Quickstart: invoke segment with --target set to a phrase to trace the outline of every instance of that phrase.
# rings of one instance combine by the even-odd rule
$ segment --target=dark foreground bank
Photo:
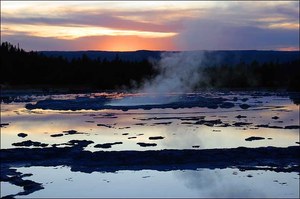
[[[3,149],[0,151],[1,165],[1,173],[0,180],[6,182],[22,187],[25,190],[13,195],[6,196],[5,198],[13,198],[20,195],[27,195],[44,188],[42,184],[29,180],[22,179],[32,174],[23,174],[10,167],[51,166],[56,166],[63,165],[71,167],[71,171],[78,171],[87,173],[91,173],[95,171],[101,171],[136,170],[149,169],[163,171],[181,169],[187,169],[208,168],[212,169],[233,167],[242,170],[270,170],[278,172],[300,172],[300,167],[299,146],[293,146],[285,148],[268,147],[254,148],[247,148],[243,147],[228,149],[185,150],[171,150],[149,151],[112,151],[108,152],[100,151],[96,152],[84,151],[83,148],[94,142],[85,140],[73,140],[64,144],[68,147],[60,147],[54,146],[46,148],[23,148]]]

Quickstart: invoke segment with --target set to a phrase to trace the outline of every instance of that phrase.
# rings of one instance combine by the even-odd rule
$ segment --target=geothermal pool
[[[278,148],[299,147],[299,93],[252,91],[210,91],[190,93],[172,93],[163,95],[139,93],[100,93],[68,94],[32,92],[9,92],[2,93],[1,110],[1,151],[4,155],[8,149],[16,153],[21,149],[36,149],[40,152],[54,148],[65,148],[76,146],[76,141],[91,141],[81,147],[83,152],[135,151],[188,150],[203,150],[218,149],[219,151],[241,147],[249,148],[270,147]],[[15,196],[33,198],[50,197],[231,197],[299,197],[299,168],[292,171],[261,168],[241,169],[237,165],[229,168],[189,168],[172,169],[174,165],[164,166],[167,170],[162,169],[158,166],[147,169],[130,165],[124,169],[114,165],[114,172],[107,169],[74,170],[70,165],[46,165],[26,161],[14,163],[5,156],[2,171],[8,168],[15,169],[12,175],[17,175],[24,180],[28,179],[39,184],[43,188]],[[24,187],[9,180],[10,174],[1,178],[1,196],[15,195],[22,192]],[[299,165],[299,158],[290,162],[292,166]],[[29,172],[29,176],[21,176]]]

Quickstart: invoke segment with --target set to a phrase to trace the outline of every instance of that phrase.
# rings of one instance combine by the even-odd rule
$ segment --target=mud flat
[[[125,111],[129,110],[140,109],[148,110],[156,108],[171,108],[175,109],[182,108],[205,107],[215,109],[219,107],[226,108],[231,108],[235,106],[235,104],[222,97],[210,97],[198,96],[192,99],[185,95],[182,95],[180,99],[173,102],[168,102],[160,104],[133,105],[128,106],[122,105],[118,105],[118,100],[113,101],[114,105],[110,104],[112,103],[111,99],[104,97],[90,98],[86,97],[82,97],[79,99],[68,99],[62,100],[56,99],[58,100],[50,99],[40,100],[34,104],[30,103],[25,106],[26,108],[31,110],[34,109],[43,109],[45,110],[49,109],[54,110],[79,110],[83,109],[88,110],[101,110],[106,109],[121,110]],[[165,101],[170,101],[167,97]]]
[[[186,168],[220,168],[235,167],[240,168],[245,167],[254,169],[258,166],[264,166],[270,170],[283,171],[289,172],[294,171],[300,172],[300,159],[299,154],[300,146],[292,146],[285,148],[271,147],[249,148],[242,147],[227,149],[211,149],[195,150],[191,149],[179,150],[166,150],[130,151],[104,151],[90,152],[82,149],[92,143],[92,141],[81,140],[73,140],[71,147],[57,148],[58,147],[36,148],[23,148],[1,149],[0,154],[2,165],[9,167],[13,165],[42,166],[49,166],[64,165],[72,167],[72,170],[76,171],[91,172],[95,170],[106,171],[129,169],[155,169],[159,170],[163,169]]]

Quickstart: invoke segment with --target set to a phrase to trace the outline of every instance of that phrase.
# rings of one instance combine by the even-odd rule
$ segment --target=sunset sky
[[[144,49],[149,50],[249,50],[299,50],[299,1],[267,1],[263,2],[257,1],[250,2],[234,1],[230,2],[212,1],[195,1],[191,2],[169,1],[124,1],[92,1],[88,2],[74,1],[56,1],[52,2],[42,1],[1,1],[1,42],[8,41],[14,44],[19,43],[21,47],[27,50],[97,50],[120,51],[131,51]]]

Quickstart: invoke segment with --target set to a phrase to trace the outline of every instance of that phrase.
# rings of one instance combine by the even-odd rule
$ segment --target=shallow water
[[[237,169],[214,169],[182,170],[164,171],[148,170],[130,171],[126,170],[111,173],[109,172],[96,172],[90,173],[72,172],[69,167],[29,167],[31,168],[22,167],[17,170],[23,173],[32,173],[33,175],[23,179],[29,179],[43,184],[45,189],[35,192],[27,196],[21,196],[18,198],[26,198],[30,197],[34,198],[53,197],[66,197],[70,198],[79,197],[83,198],[104,197],[201,197],[228,197],[232,198],[247,197],[251,198],[255,197],[284,198],[299,198],[299,176],[296,172],[288,173],[278,173],[270,171],[263,171],[259,170],[253,171],[240,171]]]
[[[162,149],[189,149],[196,145],[201,149],[217,148],[254,147],[268,146],[285,147],[295,145],[299,140],[299,129],[259,128],[256,125],[268,124],[270,126],[283,127],[291,125],[299,125],[299,105],[294,104],[287,96],[266,96],[254,97],[250,94],[241,96],[234,94],[225,96],[230,98],[237,96],[241,99],[247,98],[246,103],[252,105],[247,109],[242,109],[238,105],[245,102],[238,100],[234,108],[220,108],[214,109],[194,107],[195,108],[163,109],[157,109],[145,110],[141,109],[124,111],[120,110],[81,110],[73,111],[45,110],[39,109],[29,110],[23,107],[29,102],[17,103],[1,104],[1,123],[9,123],[9,125],[1,128],[1,148],[11,148],[13,143],[28,140],[37,141],[49,144],[56,144],[65,143],[71,140],[91,140],[95,143],[90,145],[85,150],[148,150],[149,148],[157,150]],[[197,121],[192,121],[184,120],[185,117],[198,117],[205,116],[204,120],[215,120],[219,119],[224,123],[232,125],[225,128],[219,125],[212,126],[189,124]],[[112,143],[114,142],[122,142],[123,144],[115,145],[107,149],[93,148],[97,144]],[[64,135],[60,137],[50,137],[54,134],[59,134],[69,130],[75,130],[83,134],[68,135]],[[50,97],[54,99],[71,99],[76,98],[76,95],[56,95]],[[150,147],[140,147],[137,142],[156,143],[158,146]],[[266,139],[251,142],[244,140],[251,136],[258,136]],[[252,124],[240,126],[232,126],[235,122],[244,122]],[[162,136],[165,138],[158,140],[148,140],[154,136]],[[22,132],[29,135],[24,138],[17,137],[17,134]],[[34,96],[35,101],[42,99]],[[235,118],[239,115],[245,118]],[[272,119],[275,115],[279,119]],[[97,94],[90,95],[94,97],[98,95]],[[117,94],[115,98],[121,98]],[[49,98],[49,96],[44,96],[43,98]],[[98,123],[103,126],[97,126]],[[224,96],[219,94],[216,96]],[[156,117],[160,119],[152,119]]]
[[[66,100],[63,106],[67,106],[70,99],[80,101],[86,99],[96,99],[104,96],[110,99],[108,103],[112,106],[123,104],[131,105],[135,103],[141,104],[141,99],[145,99],[145,95],[139,94],[102,93],[46,95],[23,94],[8,103],[1,103],[1,124],[9,123],[1,128],[1,149],[17,148],[11,144],[29,140],[49,144],[48,148],[53,144],[64,144],[71,140],[90,140],[94,142],[88,145],[84,150],[95,151],[106,151],[180,149],[202,149],[247,147],[251,148],[268,146],[283,147],[299,145],[299,109],[299,105],[295,104],[288,95],[275,93],[239,92],[209,92],[200,95],[226,99],[235,105],[229,108],[210,108],[206,107],[180,108],[163,108],[118,110],[114,109],[86,110],[79,107],[72,111],[47,108],[43,109],[26,109],[26,104],[33,104],[50,98],[54,100]],[[34,175],[23,179],[29,179],[43,184],[45,189],[37,191],[27,196],[17,196],[26,198],[57,197],[253,197],[299,197],[299,174],[294,172],[288,173],[258,170],[244,172],[231,168],[225,169],[173,170],[169,171],[143,170],[136,171],[128,170],[122,170],[114,173],[104,172],[96,172],[90,173],[72,172],[69,167],[16,167],[21,173],[30,173]],[[20,191],[20,187],[1,181],[2,196],[15,193]],[[98,144],[113,143],[122,141],[122,144],[111,145],[111,148],[94,148]],[[167,100],[182,99],[175,94],[171,94],[167,96]],[[148,104],[157,105],[158,101],[165,98],[153,98]],[[156,146],[143,147],[136,143],[155,143]],[[249,141],[245,140],[252,136],[265,138],[260,140]],[[17,133],[27,133],[26,138],[19,137]],[[197,94],[189,94],[190,99],[196,98]],[[248,108],[241,108],[241,104],[248,104]],[[66,133],[70,130],[76,130],[75,134]],[[158,136],[163,139],[150,138]],[[61,136],[51,137],[56,134]],[[289,129],[289,126],[297,127]],[[216,123],[210,122],[220,120]]]

